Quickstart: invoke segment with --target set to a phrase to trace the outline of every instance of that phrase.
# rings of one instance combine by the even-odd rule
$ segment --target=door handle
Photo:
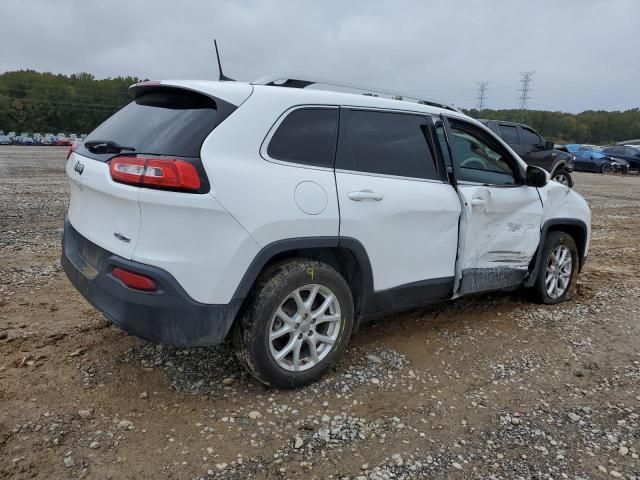
[[[384,195],[380,193],[374,192],[370,190],[362,190],[358,191],[350,192],[347,194],[348,198],[354,201],[372,200],[377,201],[381,201],[384,197]]]
[[[486,204],[486,200],[483,198],[482,198],[476,197],[478,198],[473,198],[471,201],[471,205],[474,206],[481,206]]]

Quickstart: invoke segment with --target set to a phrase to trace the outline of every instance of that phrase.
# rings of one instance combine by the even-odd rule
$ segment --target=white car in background
[[[239,359],[255,377],[269,386],[294,387],[316,381],[344,353],[351,335],[361,322],[384,314],[475,293],[525,286],[539,303],[559,303],[569,298],[587,254],[590,235],[590,210],[584,198],[537,167],[528,167],[504,142],[483,125],[452,108],[430,102],[415,103],[376,96],[337,92],[306,79],[270,79],[255,84],[223,81],[150,81],[131,86],[134,101],[103,123],[71,152],[66,167],[71,186],[71,198],[64,230],[62,263],[70,281],[90,302],[124,330],[151,341],[177,345],[215,345],[232,336]]]

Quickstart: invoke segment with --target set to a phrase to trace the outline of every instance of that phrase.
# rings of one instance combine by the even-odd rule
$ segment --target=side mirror
[[[548,140],[545,142],[544,149],[545,150],[553,150],[555,146],[554,142]]]
[[[529,165],[526,170],[526,185],[529,186],[539,188],[544,187],[548,182],[548,175],[546,171],[538,167],[533,166]]]

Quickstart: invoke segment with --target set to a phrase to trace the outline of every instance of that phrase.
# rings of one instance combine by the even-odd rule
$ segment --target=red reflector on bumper
[[[127,286],[133,289],[148,291],[153,291],[157,290],[157,286],[153,279],[143,275],[132,272],[115,266],[112,271],[113,276],[119,279]]]

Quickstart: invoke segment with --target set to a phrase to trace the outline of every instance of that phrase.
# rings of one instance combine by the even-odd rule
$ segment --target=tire
[[[609,174],[613,172],[613,166],[610,164],[606,163],[601,166],[601,173],[604,174]]]
[[[576,245],[572,237],[565,232],[555,231],[547,235],[542,252],[541,261],[536,280],[530,290],[534,301],[545,304],[555,304],[563,302],[571,298],[575,289],[579,267],[579,257]],[[558,264],[558,252],[564,252],[570,254],[571,262],[569,266],[563,261],[559,264],[565,266],[558,269],[551,267]],[[559,272],[555,274],[556,289],[551,288],[554,280],[549,281],[549,275],[554,276],[553,272]],[[568,277],[564,277],[563,273],[567,273]]]
[[[554,172],[553,176],[553,180],[554,180],[570,188],[574,186],[573,180],[569,171],[562,167],[560,167]]]
[[[337,271],[327,264],[307,259],[295,259],[274,265],[261,276],[238,320],[234,337],[236,355],[250,373],[261,382],[267,385],[282,388],[295,388],[314,382],[324,375],[345,352],[354,324],[354,311],[352,295],[347,282]],[[312,343],[317,347],[315,360],[312,355]],[[283,355],[283,359],[277,360],[278,354]],[[320,311],[326,302],[325,310]],[[309,302],[313,294],[315,299]]]

